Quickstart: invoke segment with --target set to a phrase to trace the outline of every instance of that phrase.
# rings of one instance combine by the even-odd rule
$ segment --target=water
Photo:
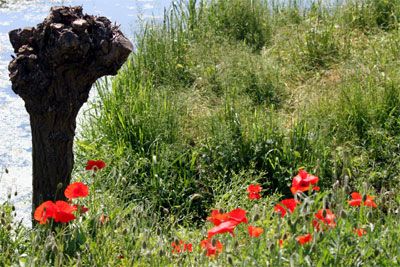
[[[12,196],[10,201],[16,206],[17,220],[23,220],[25,224],[30,224],[32,182],[31,137],[29,118],[22,100],[12,92],[9,80],[7,67],[13,53],[8,37],[8,32],[13,29],[34,26],[42,21],[46,17],[51,6],[62,5],[82,5],[84,13],[105,16],[121,25],[122,32],[132,39],[133,33],[141,20],[162,18],[164,8],[170,5],[171,0],[118,0],[114,1],[106,0],[69,0],[65,1],[55,0],[0,0],[0,203],[4,202],[8,195]],[[15,191],[19,193],[14,196]]]

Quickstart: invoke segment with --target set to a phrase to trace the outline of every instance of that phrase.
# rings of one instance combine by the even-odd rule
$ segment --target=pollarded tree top
[[[125,37],[116,25],[111,23],[106,17],[99,17],[83,14],[81,6],[73,7],[60,6],[51,8],[50,13],[44,21],[35,27],[13,30],[8,34],[16,56],[9,64],[10,78],[14,92],[24,99],[28,112],[41,113],[56,109],[71,109],[67,107],[79,108],[87,99],[90,88],[97,79],[105,75],[115,75],[133,49],[131,42]]]

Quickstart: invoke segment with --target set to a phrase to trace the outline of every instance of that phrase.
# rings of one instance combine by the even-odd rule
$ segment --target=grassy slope
[[[84,133],[77,143],[77,168],[75,178],[90,183],[92,193],[86,203],[91,211],[82,219],[53,233],[46,227],[30,230],[10,225],[12,211],[4,204],[0,232],[0,261],[7,265],[21,261],[39,266],[52,265],[142,266],[189,265],[295,265],[327,266],[332,265],[399,265],[398,189],[399,175],[400,82],[398,77],[400,56],[398,20],[400,9],[400,1],[355,1],[340,7],[313,6],[305,12],[293,3],[281,7],[260,1],[235,0],[230,1],[221,0],[206,6],[196,2],[173,6],[162,24],[144,26],[137,37],[136,52],[116,78],[98,84],[100,97],[88,115]],[[223,235],[224,252],[214,260],[207,259],[198,246],[210,225],[203,221],[212,207],[230,210],[239,206],[248,210],[251,224],[264,227],[266,233],[259,239],[248,239],[245,226],[240,225],[235,238]],[[273,212],[273,207],[282,195],[290,196],[288,185],[300,166],[319,176],[322,192],[307,199],[294,215],[282,221]],[[331,208],[338,216],[338,227],[323,234],[315,234],[313,244],[302,247],[294,240],[297,235],[312,231],[311,220],[315,211],[324,207]],[[354,190],[377,195],[379,210],[351,209],[346,205],[347,195]],[[94,176],[78,171],[87,158],[100,158],[106,160],[109,166]],[[175,238],[194,243],[195,252],[182,255],[172,255],[170,244]],[[261,200],[255,203],[247,200],[246,186],[257,181],[266,189]],[[365,227],[369,233],[360,239],[353,234],[354,227]],[[110,217],[110,221],[104,224],[98,223],[102,213]],[[279,249],[276,241],[285,237],[284,249]]]

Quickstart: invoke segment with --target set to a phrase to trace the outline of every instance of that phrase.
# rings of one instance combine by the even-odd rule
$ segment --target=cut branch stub
[[[64,199],[63,192],[70,181],[73,164],[73,141],[76,125],[76,117],[81,106],[86,102],[93,83],[99,78],[105,75],[115,75],[126,60],[133,48],[132,44],[121,32],[117,26],[112,24],[107,18],[87,15],[82,13],[82,7],[61,7],[52,7],[50,13],[46,19],[35,28],[15,29],[8,34],[16,56],[9,64],[10,77],[13,91],[23,99],[30,118],[32,131],[33,155],[33,209],[46,200]]]

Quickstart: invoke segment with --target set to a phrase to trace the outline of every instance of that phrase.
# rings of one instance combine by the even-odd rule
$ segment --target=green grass
[[[349,1],[341,6],[316,3],[305,9],[302,1],[289,1],[284,5],[273,1],[225,0],[203,2],[192,0],[174,4],[165,15],[163,22],[143,25],[136,36],[135,50],[124,67],[115,78],[97,82],[99,95],[86,114],[83,131],[76,141],[76,162],[75,179],[87,182],[92,193],[84,202],[91,210],[80,219],[64,227],[41,226],[31,229],[12,223],[13,212],[9,201],[0,206],[0,265],[51,266],[284,266],[399,266],[399,216],[400,148],[400,81],[398,77],[400,51],[398,21],[400,1]],[[265,228],[262,237],[255,239],[248,238],[245,225],[239,225],[234,238],[227,235],[217,237],[224,245],[224,251],[214,259],[207,258],[198,246],[211,224],[204,221],[212,208],[231,210],[237,207],[248,209],[250,223]],[[300,167],[320,177],[321,192],[302,200],[302,206],[289,218],[279,219],[272,209],[280,199],[291,196],[289,186]],[[324,207],[332,209],[337,217],[337,227],[323,233],[315,233],[312,244],[300,246],[294,238],[312,230],[311,220],[315,211]],[[351,208],[347,205],[348,193],[358,191],[377,196],[378,209]],[[104,159],[109,166],[94,176],[80,171],[88,158]],[[265,190],[262,199],[256,202],[247,200],[246,189],[250,183],[260,183]],[[171,242],[177,239],[192,243],[195,251],[180,255],[172,254]],[[364,227],[368,233],[359,239],[354,233],[355,227]],[[99,222],[102,213],[110,218],[105,224]],[[278,239],[286,239],[282,249],[277,245]]]

